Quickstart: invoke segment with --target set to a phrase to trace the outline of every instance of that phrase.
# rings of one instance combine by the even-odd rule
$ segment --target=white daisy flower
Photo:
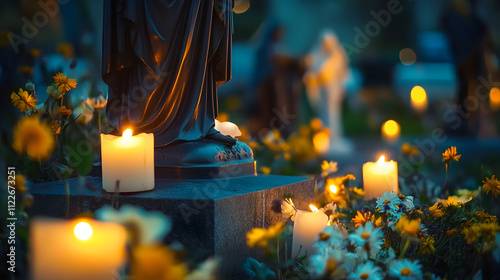
[[[349,239],[358,246],[362,247],[367,243],[370,249],[379,249],[383,243],[383,232],[378,228],[373,228],[373,222],[367,222],[364,226],[362,225],[358,226],[354,232],[349,235]]]
[[[345,275],[351,273],[354,267],[357,258],[356,254],[347,252],[344,250],[335,249],[328,247],[323,247],[315,254],[310,256],[308,264],[307,269],[313,279],[321,278],[326,276],[329,278],[345,278]]]
[[[139,244],[153,244],[161,242],[165,236],[171,229],[171,220],[161,212],[151,211],[146,211],[137,207],[129,205],[124,205],[118,210],[108,206],[103,207],[95,212],[97,219],[104,221],[117,223],[123,225],[129,232],[131,234],[132,242],[136,242]]]
[[[422,270],[421,272],[422,267],[418,261],[412,262],[408,259],[402,259],[400,260],[395,260],[390,264],[389,273],[390,276],[400,279],[409,280],[414,280],[423,279]]]
[[[291,198],[286,198],[282,201],[281,206],[281,211],[287,219],[289,216],[293,222],[296,214],[296,212],[297,210]]]
[[[358,265],[354,273],[350,274],[347,279],[354,280],[379,280],[383,279],[383,276],[382,269],[374,264],[374,263],[370,261],[363,264]]]
[[[414,197],[412,196],[408,196],[404,197],[403,195],[404,199],[402,199],[402,203],[401,203],[404,207],[406,211],[404,212],[410,211],[414,209],[414,201],[413,203]]]
[[[332,226],[325,227],[322,231],[318,236],[316,242],[313,247],[317,248],[326,247],[340,249],[344,248],[347,244],[346,239],[346,235],[345,230],[341,229],[336,225],[330,225]]]
[[[335,215],[334,215],[337,208],[337,205],[333,202],[330,203],[319,209],[321,211],[326,215],[327,215],[329,219],[328,221],[328,225],[334,224],[334,222],[333,220]]]
[[[390,249],[382,249],[377,253],[376,260],[378,262],[385,264],[395,259],[396,257],[394,250],[390,247],[388,248]]]
[[[384,193],[377,201],[377,208],[379,212],[384,212],[388,213],[392,215],[397,215],[398,209],[399,209],[397,205],[401,204],[401,200],[394,191],[388,192],[390,193],[384,192]]]

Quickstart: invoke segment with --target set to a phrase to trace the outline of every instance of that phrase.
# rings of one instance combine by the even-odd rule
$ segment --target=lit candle
[[[381,156],[379,160],[376,163],[372,162],[368,162],[363,165],[363,183],[365,192],[364,199],[367,200],[380,197],[384,192],[388,192],[393,191],[397,193],[398,191],[398,175],[397,162],[393,161],[386,162],[384,156]]]
[[[327,225],[328,221],[328,217],[324,213],[319,211],[314,205],[310,205],[312,212],[300,210],[296,212],[293,231],[292,257],[296,257],[300,252],[300,256],[307,254],[308,255],[312,255],[312,247],[316,238]]]
[[[392,120],[388,120],[382,125],[382,129],[381,130],[383,139],[387,141],[388,142],[394,142],[398,140],[400,135],[400,127],[398,123],[396,121]]]
[[[426,111],[428,104],[427,95],[425,89],[420,86],[414,86],[411,91],[411,100],[412,108],[418,113],[423,113]]]
[[[85,280],[89,279],[98,280],[107,280],[117,278],[118,272],[126,261],[126,231],[121,225],[100,222],[88,219],[78,219],[69,221],[63,220],[34,219],[31,223],[30,243],[31,267],[32,275],[34,280]]]
[[[492,111],[496,111],[500,109],[500,90],[498,87],[495,87],[491,88],[489,96],[490,103],[490,107]]]
[[[137,192],[150,190],[154,188],[154,135],[151,133],[148,134],[144,133],[138,135],[132,136],[132,131],[128,129],[123,132],[123,137],[105,134],[101,134],[102,175],[102,182],[104,190],[108,192]],[[115,189],[119,180],[119,188]]]

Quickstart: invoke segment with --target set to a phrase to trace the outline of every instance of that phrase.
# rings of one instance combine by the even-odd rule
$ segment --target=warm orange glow
[[[122,137],[126,138],[130,138],[131,137],[133,133],[131,129],[127,129],[123,132]]]
[[[495,111],[500,109],[500,89],[497,87],[493,87],[490,91],[489,100],[490,98],[490,105],[491,109]]]
[[[329,186],[329,189],[332,193],[336,194],[338,191],[338,187],[332,184],[332,185]]]
[[[423,103],[427,101],[427,95],[425,89],[420,86],[414,86],[411,91],[411,100],[414,102],[419,103]]]
[[[313,144],[316,152],[321,155],[322,154],[326,154],[328,151],[330,147],[330,137],[329,130],[325,129],[314,134],[313,139]]]
[[[240,14],[246,12],[250,7],[250,1],[248,0],[236,0],[235,2],[234,0],[234,5],[233,12],[237,14]]]
[[[400,132],[400,127],[398,123],[393,120],[387,120],[382,126],[382,133],[388,136],[398,136]]]
[[[84,241],[89,239],[92,235],[93,231],[91,226],[86,222],[79,222],[79,223],[75,225],[74,230],[75,237],[80,240]]]
[[[312,204],[309,205],[309,206],[312,212],[316,213],[317,211],[318,213],[318,208],[316,207]]]

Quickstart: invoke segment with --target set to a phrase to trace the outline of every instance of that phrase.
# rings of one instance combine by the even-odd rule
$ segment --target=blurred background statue
[[[347,57],[344,50],[333,33],[328,31],[323,31],[317,44],[307,58],[307,62],[309,66],[304,76],[304,82],[306,86],[307,96],[311,106],[323,123],[330,131],[330,140],[329,153],[338,153],[349,152],[352,148],[352,144],[343,137],[342,116],[342,105],[345,89],[345,82],[349,73]]]
[[[107,113],[110,125],[115,128],[118,135],[127,128],[132,128],[135,133],[154,133],[156,153],[163,151],[166,158],[159,159],[174,162],[207,163],[252,157],[252,152],[246,145],[229,136],[223,135],[213,127],[217,113],[217,87],[231,78],[232,11],[232,0],[205,1],[201,0],[186,1],[148,0],[139,1],[125,0],[106,0],[104,6],[103,65],[103,79],[109,86]]]

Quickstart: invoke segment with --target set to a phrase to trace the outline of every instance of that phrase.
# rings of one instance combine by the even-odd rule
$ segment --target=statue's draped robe
[[[155,146],[160,147],[179,141],[192,141],[204,138],[212,127],[217,113],[217,101],[216,90],[217,86],[229,80],[231,72],[230,68],[232,20],[232,0],[106,0],[104,6],[103,65],[103,79],[109,86],[107,113],[110,125],[116,128],[118,133],[130,127],[137,133],[146,132],[155,134]]]

